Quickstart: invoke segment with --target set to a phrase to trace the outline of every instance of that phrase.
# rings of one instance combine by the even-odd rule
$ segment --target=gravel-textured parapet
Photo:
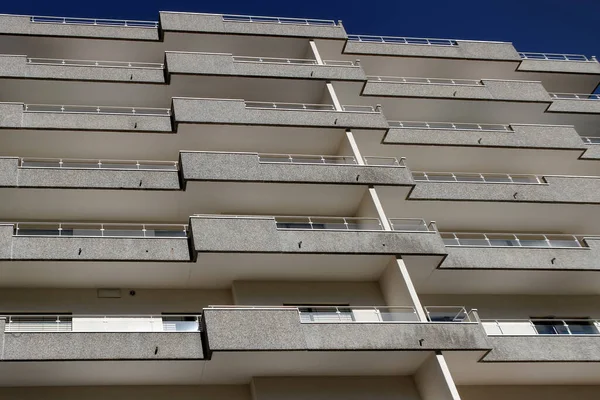
[[[491,336],[487,339],[493,348],[482,360],[484,362],[600,362],[600,337],[594,336],[555,335],[545,336],[541,335],[525,336],[507,336]]]
[[[452,247],[447,247],[448,256],[441,265],[440,269],[494,269],[503,270],[507,269],[514,270],[583,270],[600,271],[600,239],[589,238],[585,240],[589,247],[568,249],[534,248]]]
[[[24,107],[22,103],[0,103],[0,128],[20,128],[22,124],[23,114],[23,107]]]
[[[77,130],[125,131],[154,132],[172,132],[171,120],[169,116],[140,115],[118,114],[66,113],[55,112],[25,112],[23,115],[23,128],[36,129],[54,129]]]
[[[0,157],[0,187],[13,187],[17,186],[18,178],[18,165],[19,161],[18,158]]]
[[[589,100],[583,99],[584,100],[574,99],[554,99],[548,108],[546,112],[558,112],[573,113],[600,114],[600,99],[597,100],[593,99]]]
[[[328,39],[346,39],[347,35],[344,29],[341,25],[309,25],[300,23],[296,24],[286,23],[267,23],[263,22],[259,23],[224,21],[222,15],[214,14],[184,13],[182,12],[160,12],[160,20],[162,31],[170,31],[204,33],[242,34],[255,35],[300,37]]]
[[[296,164],[260,162],[257,154],[246,153],[180,152],[184,180],[211,181],[243,181],[266,182],[317,183],[351,184],[404,185],[413,186],[412,176],[408,168],[379,166],[322,164]]]
[[[600,74],[600,63],[596,62],[566,61],[540,60],[531,59],[522,60],[517,69],[518,71],[529,72],[545,72],[568,73],[593,74]]]

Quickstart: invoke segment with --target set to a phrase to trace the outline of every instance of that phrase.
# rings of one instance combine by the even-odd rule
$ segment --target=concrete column
[[[365,165],[364,159],[363,159],[351,130],[346,130],[346,137],[351,148],[354,156],[356,160],[359,165]]]
[[[324,64],[316,45],[316,44],[313,39],[309,41],[310,47],[310,48],[317,62],[317,64],[322,65]]]
[[[460,400],[460,396],[444,358],[441,352],[436,352],[427,359],[421,366],[414,375],[414,380],[422,400]]]
[[[336,94],[332,84],[331,82],[326,82],[326,87],[335,107],[336,111],[343,111],[343,109]]]

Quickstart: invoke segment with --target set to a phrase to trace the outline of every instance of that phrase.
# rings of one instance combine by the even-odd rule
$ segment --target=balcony
[[[494,346],[492,351],[483,358],[482,362],[600,362],[600,323],[596,320],[575,318],[570,320],[552,319],[508,320],[482,320],[482,324],[489,337],[490,343]]]
[[[231,216],[219,215],[198,215],[190,217],[193,240],[196,251],[202,253],[228,252],[243,253],[288,253],[311,254],[379,254],[444,255],[444,245],[433,225],[428,225],[421,219],[390,219],[391,231],[385,231],[380,220],[376,218],[308,217]]]
[[[442,232],[441,235],[449,255],[442,265],[441,269],[494,270],[524,270],[575,271],[596,271],[600,269],[599,257],[600,247],[600,237],[556,234],[460,233],[452,233]]]
[[[272,17],[237,15],[170,12],[160,12],[160,23],[162,31],[169,32],[203,33],[247,35],[284,36],[294,37],[328,39],[346,39],[346,33],[342,25],[332,20],[325,20],[281,17]]]
[[[103,39],[114,39],[137,40],[155,41],[159,40],[158,22],[148,21],[104,19],[77,18],[65,17],[9,15],[3,14],[0,18],[0,34],[42,36],[56,36],[79,37]]]
[[[215,306],[204,310],[206,329],[211,352],[234,351],[340,351],[373,350],[402,351],[461,350],[482,350],[488,348],[484,332],[476,320],[471,320],[472,313],[464,314],[464,318],[445,322],[418,322],[414,309],[407,307],[254,307],[237,306],[227,307]]]
[[[22,55],[0,55],[0,77],[31,79],[44,79],[67,80],[142,83],[165,83],[164,72],[164,65],[157,63],[130,62],[83,60],[38,58],[32,58]]]
[[[343,53],[350,54],[381,55],[390,56],[425,57],[473,60],[488,60],[517,61],[521,59],[511,43],[505,42],[471,41],[448,39],[439,39],[383,36],[357,35],[349,35],[345,48]]]
[[[3,223],[0,227],[0,259],[14,261],[33,260],[44,261],[153,261],[174,262],[190,261],[190,253],[188,245],[188,225],[144,224],[55,223],[41,223],[27,222],[25,223]]]
[[[388,126],[386,119],[380,111],[370,106],[342,106],[343,110],[338,110],[331,104],[272,103],[266,102],[255,102],[233,99],[208,99],[186,98],[173,98],[173,105],[175,120],[180,123],[230,124],[247,125],[280,126],[298,126],[332,128],[354,128],[387,130]]]
[[[321,63],[314,59],[299,59],[267,57],[236,56],[225,53],[206,53],[178,52],[166,51],[166,58],[167,69],[170,75],[179,74],[208,75],[283,78],[321,80],[364,81],[366,77],[358,62],[348,61],[325,60]]]
[[[390,129],[384,139],[384,144],[405,144],[455,146],[526,148],[551,149],[583,149],[580,136],[572,126],[550,125],[500,124],[449,122],[390,121],[389,120]]]
[[[59,105],[45,105],[14,103],[0,103],[0,128],[45,129],[68,130],[130,131],[151,132],[172,132],[170,109],[101,106]]]
[[[364,157],[364,163],[360,165],[354,156],[306,155],[243,153],[209,152],[184,152],[180,153],[184,181],[221,181],[266,182],[316,183],[363,185],[367,184],[388,185],[413,185],[410,174],[403,161],[395,158]]]
[[[531,72],[556,73],[591,74],[600,74],[600,64],[595,57],[588,57],[584,55],[572,54],[537,53],[527,52],[523,52],[518,54],[522,60],[517,69],[518,71]]]
[[[564,113],[598,114],[600,114],[600,94],[588,94],[566,93],[550,93],[552,100],[547,112]]]
[[[0,186],[26,188],[62,188],[85,189],[122,189],[145,190],[179,190],[178,162],[157,161],[121,160],[62,159],[34,158],[0,158]]]
[[[600,177],[518,175],[512,174],[453,173],[449,172],[413,172],[413,177],[417,184],[409,196],[411,200],[480,201],[528,202],[551,203],[572,203],[593,204],[600,203]]]
[[[199,360],[204,358],[199,320],[200,316],[193,315],[169,316],[90,316],[68,315],[11,315],[0,317],[0,330],[2,337],[2,361],[45,361],[60,360],[64,361],[97,360],[172,360],[176,359]]]

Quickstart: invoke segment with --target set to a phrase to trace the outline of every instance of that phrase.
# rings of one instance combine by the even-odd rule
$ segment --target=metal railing
[[[281,17],[259,16],[239,15],[223,14],[222,17],[224,22],[238,22],[261,23],[274,23],[281,24],[304,25],[331,26],[337,26],[335,20],[311,19],[295,18]]]
[[[495,183],[518,184],[546,184],[544,178],[536,175],[518,175],[491,173],[464,173],[442,172],[432,172],[412,171],[413,180],[423,182],[454,182],[477,183]]]
[[[96,106],[74,105],[57,105],[35,104],[24,104],[24,112],[51,113],[87,114],[102,114],[125,115],[156,116],[171,116],[171,110],[164,108],[130,107]]]
[[[176,238],[188,238],[188,225],[182,224],[137,224],[115,223],[62,223],[40,222],[20,222],[14,224],[13,236],[59,237],[101,237],[124,238],[128,237],[135,238],[163,238],[167,239]]]
[[[528,52],[520,52],[519,55],[522,59],[545,60],[560,61],[574,61],[593,62],[597,62],[597,58],[593,56],[589,58],[586,55],[572,54],[542,53]]]
[[[432,122],[410,121],[388,121],[390,127],[421,129],[454,130],[477,131],[497,131],[512,132],[513,130],[510,125],[498,124],[476,123],[442,122]]]
[[[306,164],[331,165],[359,165],[355,157],[351,156],[310,155],[279,154],[258,153],[259,162],[264,163]],[[394,157],[363,157],[365,165],[378,166],[405,166],[405,158],[401,158],[400,161]]]
[[[158,28],[158,21],[127,20],[109,19],[96,19],[86,18],[66,17],[44,16],[29,16],[31,23],[48,23],[71,24],[78,25],[109,26],[126,27],[149,28]]]
[[[311,65],[318,65],[341,66],[353,67],[358,66],[354,61],[346,60],[323,60],[323,64],[319,64],[317,60],[311,59],[300,59],[286,58],[264,57],[240,56],[232,56],[234,62],[261,63],[284,64]]]
[[[70,66],[97,67],[122,68],[151,69],[164,69],[164,64],[158,63],[131,62],[111,61],[84,60],[64,59],[37,58],[27,58],[27,63],[34,65]]]
[[[484,84],[481,80],[465,79],[434,78],[405,77],[385,76],[367,76],[367,81],[373,81],[389,83],[405,83],[428,84],[452,85],[463,86],[483,86]]]
[[[171,315],[118,315],[110,316],[61,314],[63,315],[34,315],[22,314],[20,315],[0,315],[5,318],[5,332],[17,333],[34,332],[196,332],[201,330],[200,320],[201,315],[193,314]]]
[[[555,99],[581,100],[600,100],[600,94],[588,94],[566,93],[549,93],[552,98]]]
[[[470,233],[448,232],[440,232],[441,236],[445,245],[451,247],[510,247],[533,248],[588,248],[584,240],[585,236],[570,235],[562,234],[522,234],[500,233]]]
[[[309,111],[337,111],[334,105],[330,104],[314,104],[292,103],[262,102],[252,101],[246,101],[245,104],[246,108],[264,109],[273,110]],[[343,112],[364,112],[371,113],[378,112],[372,106],[354,105],[342,105]]]
[[[425,220],[417,218],[389,218],[388,220],[393,231],[414,232],[435,232],[436,230],[434,223],[427,224]]]
[[[403,44],[424,45],[447,46],[458,46],[458,41],[451,39],[420,38],[408,37],[379,36],[369,35],[348,35],[348,40],[362,42],[384,43]]]
[[[118,170],[141,170],[164,171],[178,171],[178,161],[153,161],[131,160],[105,160],[83,159],[63,159],[41,158],[19,158],[19,168],[50,169],[95,169]]]
[[[427,306],[423,308],[426,313],[428,321],[433,322],[478,322],[478,320],[474,313],[475,310],[467,311],[466,307],[458,306]]]
[[[527,336],[546,335],[600,335],[600,320],[572,318],[574,319],[483,319],[481,322],[487,334],[492,335]]]
[[[349,217],[325,217],[291,216],[274,216],[277,229],[310,230],[358,231],[383,231],[384,227],[379,218]],[[388,220],[393,231],[412,232],[430,232],[435,230],[432,224],[428,225],[423,219],[413,218],[393,218]]]
[[[582,137],[582,140],[587,144],[600,144],[600,137]]]

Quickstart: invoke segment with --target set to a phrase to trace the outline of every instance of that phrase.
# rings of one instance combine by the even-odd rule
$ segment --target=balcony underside
[[[0,221],[20,221],[143,222],[186,223],[189,216],[196,214],[221,214],[244,215],[248,214],[269,215],[300,215],[351,216],[355,215],[368,189],[367,185],[353,185],[237,182],[189,182],[185,191],[161,190],[152,191],[142,190],[41,189],[19,188],[0,188]],[[402,199],[406,197],[410,187],[393,187],[395,195]]]
[[[198,124],[180,124],[176,133],[145,133],[133,132],[127,133],[87,131],[33,130],[0,129],[0,156],[109,159],[132,160],[156,160],[173,161],[178,159],[180,150],[224,151],[244,151],[268,153],[330,155],[337,155],[342,142],[346,140],[344,130],[340,128],[308,128]],[[52,134],[52,141],[46,141],[48,134]],[[40,147],[39,142],[44,142],[46,146]]]
[[[459,353],[443,352],[456,385],[593,385],[600,384],[600,363],[592,362],[506,362],[500,363],[478,362],[477,355],[465,352]]]

